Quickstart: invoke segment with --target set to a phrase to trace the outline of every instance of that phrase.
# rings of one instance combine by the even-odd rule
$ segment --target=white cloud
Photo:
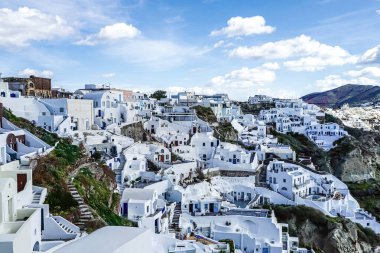
[[[47,70],[39,71],[34,69],[28,68],[25,69],[18,72],[20,73],[17,73],[21,76],[28,77],[33,75],[34,76],[49,78],[52,78],[53,74],[53,72],[49,70]]]
[[[364,76],[360,76],[356,78],[346,78],[342,77],[339,75],[328,75],[330,76],[326,76],[324,79],[318,80],[316,81],[315,85],[320,91],[324,91],[332,89],[348,84],[373,85],[378,85],[380,84],[379,80],[372,79]]]
[[[214,48],[218,48],[222,46],[225,42],[224,40],[221,40],[217,42],[213,45]]]
[[[347,72],[346,74],[349,76],[357,78],[360,77],[367,77],[380,78],[380,68],[378,67],[365,67],[365,68],[358,70],[352,70]]]
[[[380,45],[377,46],[367,50],[360,58],[360,61],[363,63],[369,63],[376,62],[380,62]]]
[[[271,70],[264,67],[250,68],[245,67],[240,69],[233,71],[223,76],[219,76],[213,77],[210,81],[210,86],[216,89],[222,90],[225,89],[242,89],[256,87],[265,85],[265,84],[273,82],[276,78],[275,72]]]
[[[377,12],[376,13],[379,15],[380,15],[380,9],[375,11]]]
[[[59,16],[50,15],[42,12],[36,9],[31,9],[27,7],[23,7],[16,10],[4,8],[0,9],[0,47],[22,47],[29,46],[31,41],[36,41],[51,40],[57,38],[63,38],[73,33],[74,29],[70,26],[67,23],[64,19]]]
[[[284,62],[284,66],[291,70],[298,71],[314,71],[323,69],[327,66],[340,66],[346,64],[358,62],[358,57],[352,55],[341,47],[324,44],[305,35],[300,35],[300,36],[290,39],[266,43],[259,46],[245,47],[239,47],[234,49],[230,52],[230,56],[246,59],[250,58],[257,59],[280,59],[299,58],[297,59],[291,60]]]
[[[280,65],[276,62],[269,62],[265,63],[261,66],[265,68],[266,68],[270,70],[276,70],[280,69]]]
[[[115,75],[115,73],[105,73],[101,75],[103,78],[113,78]]]
[[[210,33],[210,36],[215,36],[226,35],[227,37],[246,36],[257,34],[268,34],[274,32],[275,28],[271,26],[267,26],[265,19],[261,16],[248,17],[244,18],[238,16],[230,18],[227,22],[227,26],[219,30],[215,30]]]
[[[91,35],[88,36],[76,42],[75,44],[80,45],[93,46],[102,42],[106,42],[115,41],[122,39],[131,39],[136,37],[142,33],[137,29],[137,28],[130,24],[122,23],[115,23],[115,24],[103,27],[98,33]]]

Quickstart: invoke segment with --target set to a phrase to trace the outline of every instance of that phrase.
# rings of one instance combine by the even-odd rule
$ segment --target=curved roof
[[[91,92],[83,95],[83,99],[100,100],[101,100],[105,93],[109,93],[108,89],[107,91],[101,91]]]

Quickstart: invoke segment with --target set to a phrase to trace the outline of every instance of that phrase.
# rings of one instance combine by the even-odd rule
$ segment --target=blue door
[[[128,216],[128,203],[123,203],[123,214],[122,212],[123,216]]]

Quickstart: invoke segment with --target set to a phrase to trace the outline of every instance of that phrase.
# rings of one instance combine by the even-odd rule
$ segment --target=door
[[[165,155],[160,155],[160,162],[164,162],[165,161],[164,156]]]
[[[27,174],[17,174],[17,192],[23,191],[26,185],[27,181]]]
[[[123,216],[126,216],[127,218],[128,214],[128,203],[123,203],[123,213],[122,211]]]
[[[192,213],[194,211],[193,204],[189,204],[189,212]]]
[[[209,210],[210,212],[214,212],[214,203],[210,203],[209,206]]]

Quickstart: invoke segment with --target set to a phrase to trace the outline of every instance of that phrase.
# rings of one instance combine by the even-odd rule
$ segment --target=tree
[[[149,96],[151,97],[149,98],[154,98],[158,100],[163,99],[161,98],[165,98],[167,97],[166,92],[165,90],[157,90]]]

